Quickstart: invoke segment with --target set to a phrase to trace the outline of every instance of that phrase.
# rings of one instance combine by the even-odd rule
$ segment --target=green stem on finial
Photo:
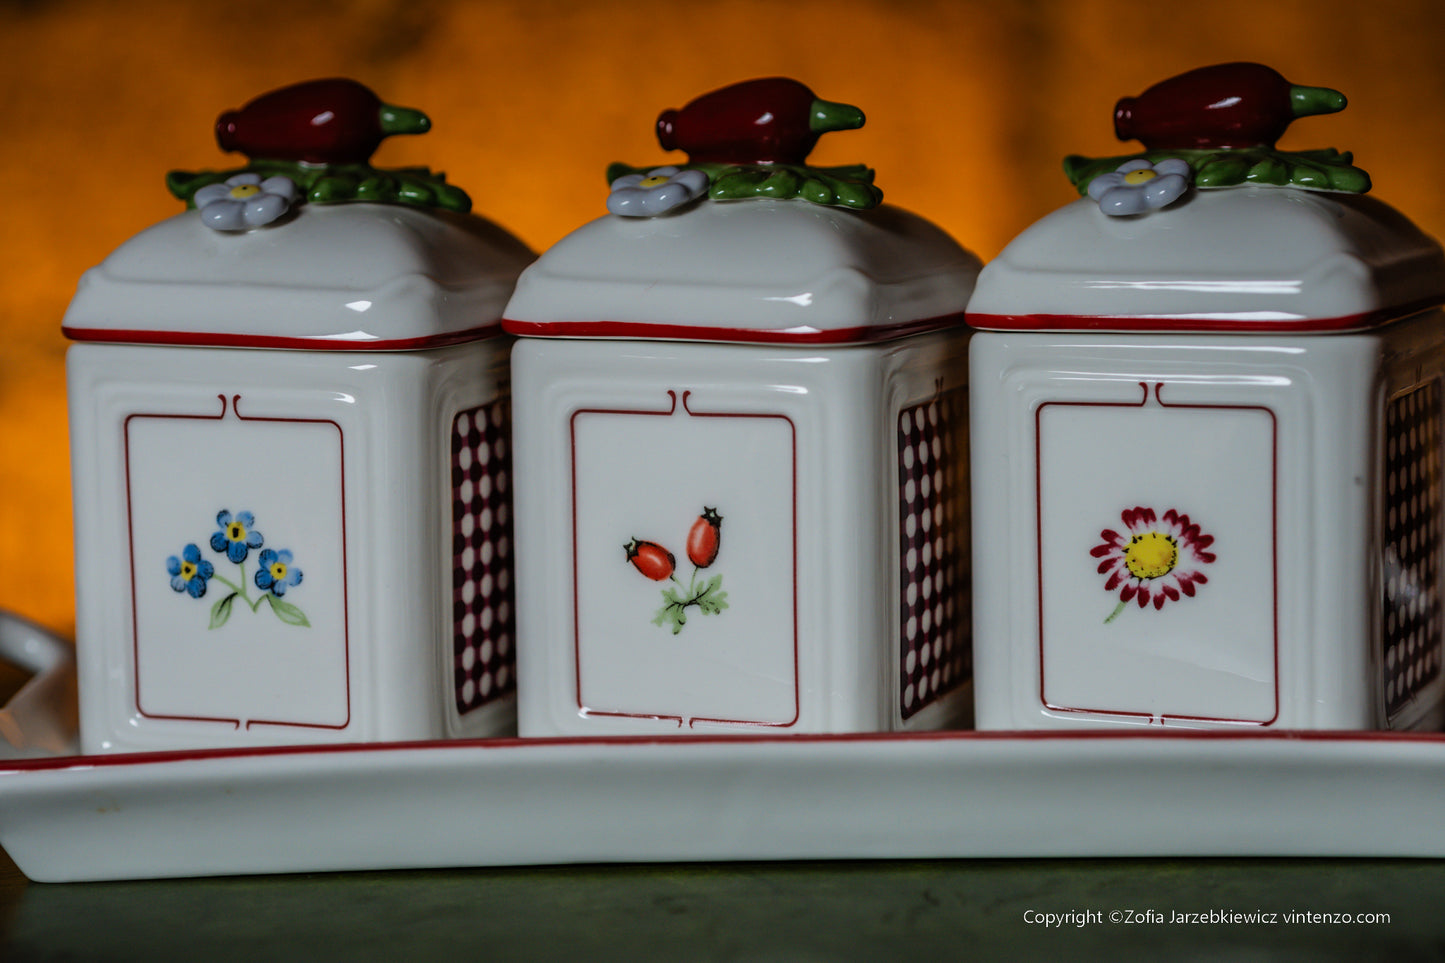
[[[378,117],[381,130],[387,135],[404,134],[419,134],[428,132],[432,124],[428,116],[420,110],[387,104],[382,104],[379,110]]]
[[[819,133],[841,130],[859,129],[863,126],[866,118],[862,110],[852,105],[832,102],[817,99],[812,104],[809,116],[809,127],[812,132]]]
[[[1295,117],[1333,113],[1344,109],[1347,104],[1346,96],[1338,91],[1330,88],[1292,85],[1289,92],[1291,108]]]

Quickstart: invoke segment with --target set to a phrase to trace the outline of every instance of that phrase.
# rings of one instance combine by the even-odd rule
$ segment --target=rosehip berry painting
[[[689,558],[697,568],[708,568],[715,560],[720,548],[720,529],[722,518],[715,509],[705,507],[701,516],[694,523],[687,538],[687,553]]]
[[[642,574],[651,580],[662,581],[672,577],[675,567],[675,556],[657,543],[633,539],[623,546],[627,560]]]
[[[686,587],[677,576],[675,556],[660,543],[633,538],[623,546],[626,560],[642,575],[654,581],[674,583],[662,589],[664,605],[655,613],[652,623],[659,626],[671,626],[673,635],[679,634],[687,621],[687,609],[695,607],[704,615],[718,614],[728,607],[727,592],[721,590],[722,578],[720,574],[700,580],[697,573],[715,563],[720,550],[722,517],[715,508],[706,507],[690,527],[686,541],[687,557],[694,567]]]

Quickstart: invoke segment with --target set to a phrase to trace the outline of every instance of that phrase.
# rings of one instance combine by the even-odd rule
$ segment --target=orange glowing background
[[[1120,153],[1110,122],[1114,100],[1188,68],[1232,59],[1265,61],[1297,83],[1336,87],[1351,99],[1344,114],[1300,120],[1282,142],[1285,148],[1339,147],[1373,175],[1376,195],[1398,206],[1435,236],[1445,235],[1445,67],[1439,57],[1445,30],[1430,0],[1360,2],[1213,0],[1208,4],[970,0],[675,0],[669,3],[569,0],[295,0],[288,4],[153,2],[141,6],[94,0],[0,0],[0,257],[0,605],[67,633],[73,631],[74,586],[61,318],[80,274],[135,232],[180,210],[162,183],[166,170],[230,166],[238,160],[216,149],[211,129],[216,115],[276,86],[320,76],[352,75],[388,101],[425,110],[435,125],[425,137],[392,139],[376,155],[379,166],[429,165],[472,194],[476,211],[510,229],[539,251],[604,209],[606,163],[663,161],[652,132],[657,112],[737,79],[782,74],[805,81],[823,98],[860,105],[869,115],[864,130],[827,135],[813,156],[819,164],[869,163],[890,201],[932,218],[986,259],[1019,230],[1074,196],[1058,165],[1065,153]]]

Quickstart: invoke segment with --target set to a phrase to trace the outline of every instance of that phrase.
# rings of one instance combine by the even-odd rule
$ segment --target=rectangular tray
[[[0,747],[0,842],[30,879],[49,881],[261,873],[597,862],[855,858],[1117,856],[1445,856],[1445,734],[1113,729],[1105,731],[947,732],[840,735],[698,735],[351,744],[82,756],[75,754],[75,667],[70,646],[31,623],[0,612],[0,656],[35,675],[0,711]]]
[[[597,862],[850,858],[1128,856],[1445,856],[1445,736],[1436,734],[1083,732],[761,737],[749,736],[459,741],[24,759],[0,762],[0,842],[28,877],[46,881],[344,870]]]

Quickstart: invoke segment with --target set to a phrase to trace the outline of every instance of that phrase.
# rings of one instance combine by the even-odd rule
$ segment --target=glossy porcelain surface
[[[656,342],[522,339],[513,351],[516,440],[519,637],[519,730],[524,735],[684,732],[723,728],[787,732],[866,731],[958,723],[966,692],[968,648],[964,355],[967,338],[962,331],[909,338],[873,347],[808,349]],[[719,514],[718,539],[696,527]]]
[[[0,660],[28,674],[29,678],[0,708],[0,754],[9,759],[73,753],[77,736],[75,658],[72,645],[39,626],[11,613],[0,610]]]
[[[384,136],[429,130],[426,114],[389,105],[356,81],[332,78],[272,90],[216,121],[217,143],[250,158],[240,170],[169,172],[166,186],[191,209],[137,234],[82,278],[63,325],[76,344],[66,356],[75,512],[81,747],[85,753],[498,735],[515,729],[507,348],[498,321],[518,274],[534,256],[519,240],[468,211],[468,195],[424,167],[382,170],[366,162]]]
[[[1327,856],[1445,857],[1437,792],[1445,767],[1445,742],[1438,736],[1356,733],[1142,733],[925,733],[886,735],[503,740],[56,757],[24,759],[0,745],[0,843],[30,879],[47,882],[154,877],[589,862],[960,857]],[[65,731],[65,702],[54,689],[27,714],[34,731]],[[1088,833],[1040,832],[1040,824],[1087,820]],[[1189,814],[1190,832],[1179,832],[1180,812]],[[477,832],[478,821],[507,831]]]
[[[870,341],[953,322],[971,293],[980,263],[937,227],[914,215],[890,206],[859,212],[795,201],[744,200],[706,201],[680,212],[652,218],[602,217],[563,238],[522,275],[505,314],[505,327],[514,333],[574,337],[653,337],[808,344]]]
[[[1438,725],[1441,692],[1439,594],[1441,317],[1435,313],[1367,335],[1279,339],[1209,336],[980,333],[970,345],[973,419],[977,719],[981,728],[1134,724],[1368,728]],[[1171,555],[1150,559],[1150,538]]]
[[[345,78],[329,78],[299,83],[263,94],[237,110],[224,112],[216,121],[216,139],[222,150],[241,152],[251,158],[294,160],[310,164],[365,163],[385,137],[397,134],[420,134],[430,130],[430,119],[420,111],[383,103],[373,91],[356,81]]]
[[[609,213],[564,237],[522,275],[503,326],[521,337],[513,352],[517,488],[519,733],[528,736],[734,731],[758,734],[880,731],[962,725],[967,719],[969,690],[966,421],[963,312],[980,263],[935,225],[881,201],[870,168],[808,168],[805,158],[821,132],[862,126],[857,108],[823,102],[796,80],[765,78],[715,90],[658,119],[660,145],[689,152],[686,165],[643,168],[612,165]]]
[[[506,344],[494,341],[409,353],[294,352],[103,345],[75,345],[68,356],[77,536],[77,635],[81,655],[82,743],[86,751],[438,737],[510,728],[508,715],[479,711],[484,674],[492,697],[510,692],[505,427]],[[491,457],[478,478],[465,463],[484,447]]]
[[[1114,128],[1119,140],[1139,139],[1149,148],[1244,148],[1262,145],[1272,147],[1296,117],[1336,112],[1346,107],[1346,97],[1332,88],[1293,85],[1274,69],[1258,63],[1237,62],[1198,68],[1151,86],[1139,96],[1120,98],[1114,109]]]
[[[1219,856],[1445,856],[1445,832],[1438,817],[1445,747],[1438,737],[1372,737],[1367,734],[1178,737],[940,733],[898,736],[485,742],[371,747],[307,747],[265,753],[186,754],[0,763],[0,842],[28,877],[40,881],[566,863],[808,859]],[[1088,832],[1057,832],[1051,826],[1087,824]]]
[[[823,132],[860,128],[864,123],[864,113],[856,107],[819,100],[808,86],[789,78],[773,77],[741,82],[697,97],[680,110],[668,109],[660,113],[656,127],[658,139],[664,150],[686,150],[690,163],[765,164],[803,164]]]
[[[181,213],[139,233],[84,275],[63,323],[67,335],[78,340],[323,349],[406,349],[453,343],[493,333],[519,272],[533,257],[524,245],[494,225],[478,217],[389,205],[353,203],[333,205],[304,204],[284,221],[247,233],[218,232],[205,226],[198,210]]]
[[[1228,64],[1183,74],[1119,105],[1119,136],[1141,138],[1150,150],[1129,158],[1066,158],[1065,171],[1085,197],[1029,226],[982,273],[967,316],[980,328],[970,351],[977,724],[986,729],[1122,726],[1323,729],[1438,729],[1445,718],[1442,492],[1445,355],[1445,261],[1440,246],[1389,205],[1361,195],[1371,184],[1346,151],[1276,152],[1273,141],[1294,116],[1339,110],[1345,98],[1328,88],[1297,88],[1260,64]]]
[[[1083,198],[1032,224],[984,268],[969,308],[970,323],[986,329],[1186,331],[1190,330],[1299,331],[1365,328],[1417,305],[1427,305],[1445,297],[1445,261],[1439,245],[1392,208],[1370,197],[1284,188],[1248,187],[1194,191],[1167,209],[1135,217],[1108,217],[1093,199]]]

